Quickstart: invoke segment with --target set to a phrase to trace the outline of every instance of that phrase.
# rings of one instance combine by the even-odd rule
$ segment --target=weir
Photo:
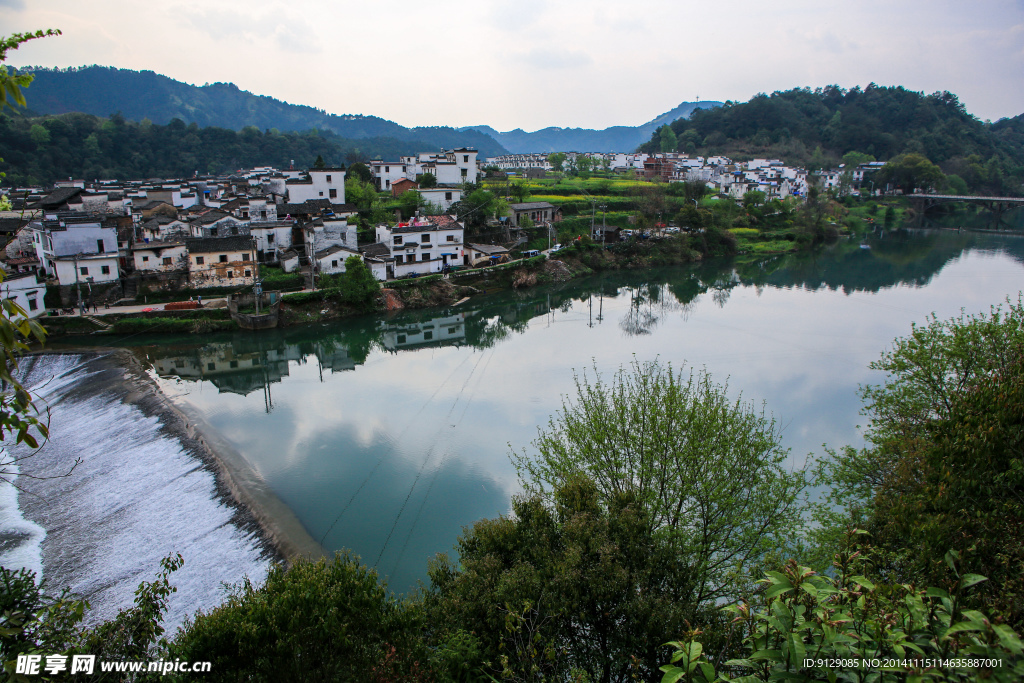
[[[24,383],[38,396],[37,405],[50,411],[50,439],[36,454],[22,462],[16,508],[4,508],[0,535],[21,540],[5,560],[27,559],[30,569],[34,552],[41,556],[42,574],[53,593],[66,586],[91,603],[87,624],[110,618],[132,604],[138,583],[153,580],[164,556],[180,552],[186,563],[170,577],[178,591],[171,596],[164,626],[171,632],[198,609],[211,609],[225,600],[224,584],[237,584],[244,578],[262,581],[275,554],[248,513],[231,502],[195,442],[175,425],[178,418],[146,379],[125,368],[124,353],[38,355],[21,360]],[[18,457],[32,453],[23,446],[11,450]],[[76,458],[82,461],[67,474]]]

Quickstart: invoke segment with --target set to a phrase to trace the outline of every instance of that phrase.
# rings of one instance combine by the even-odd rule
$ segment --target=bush
[[[835,578],[823,576],[790,560],[781,571],[768,572],[763,580],[762,609],[744,601],[727,607],[743,640],[743,656],[724,662],[709,661],[694,629],[676,643],[672,663],[663,667],[665,683],[680,681],[709,682],[719,680],[770,681],[778,680],[805,681],[868,680],[884,683],[910,680],[961,681],[1020,681],[1024,675],[1024,649],[1017,634],[1010,627],[991,622],[982,612],[962,609],[964,595],[986,578],[972,574],[957,574],[957,553],[947,553],[946,560],[958,579],[950,591],[934,588],[920,590],[908,585],[880,586],[858,573],[865,563],[858,553],[847,552],[837,557]]]
[[[426,653],[418,650],[419,615],[415,609],[388,596],[376,575],[347,554],[339,554],[330,560],[297,560],[291,567],[273,566],[262,586],[255,586],[247,580],[220,606],[185,623],[169,647],[169,658],[212,662],[212,672],[204,677],[211,681],[359,681],[392,680],[401,674],[406,680],[415,679],[419,664],[426,661]]]

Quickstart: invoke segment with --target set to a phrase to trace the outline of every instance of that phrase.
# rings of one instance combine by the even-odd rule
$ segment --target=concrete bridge
[[[917,212],[919,219],[930,209],[941,204],[958,202],[978,204],[985,206],[992,212],[992,226],[998,228],[1003,221],[1003,214],[1008,211],[1024,205],[1024,197],[973,196],[967,195],[946,195],[922,193],[915,193],[904,196],[912,201]]]

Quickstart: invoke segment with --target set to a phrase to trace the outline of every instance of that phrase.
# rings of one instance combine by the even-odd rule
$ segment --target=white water
[[[37,454],[22,462],[20,486],[35,495],[19,494],[20,509],[7,505],[4,491],[0,489],[0,537],[19,535],[27,539],[15,549],[28,563],[34,546],[41,549],[42,571],[52,591],[67,586],[90,602],[89,623],[108,618],[132,604],[138,583],[154,579],[162,557],[180,552],[186,564],[170,577],[178,591],[171,597],[164,625],[170,632],[198,609],[209,609],[224,601],[224,584],[236,584],[246,577],[261,582],[269,563],[256,535],[233,523],[234,510],[219,499],[213,475],[175,437],[163,430],[160,421],[108,392],[87,399],[73,395],[91,377],[76,355],[40,357],[25,376],[25,381],[50,409],[50,440]],[[45,535],[28,533],[33,524],[45,530]],[[19,457],[29,452],[21,446],[11,449]],[[77,459],[83,461],[67,476],[62,477]],[[32,480],[23,475],[55,478]]]

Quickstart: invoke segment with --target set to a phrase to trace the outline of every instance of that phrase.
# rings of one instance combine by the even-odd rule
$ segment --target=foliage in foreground
[[[956,552],[947,553],[946,561],[957,579],[950,592],[939,588],[917,589],[910,585],[877,585],[859,573],[866,562],[860,553],[846,551],[836,558],[835,578],[820,574],[791,560],[779,571],[770,571],[763,580],[762,608],[741,601],[726,608],[734,617],[733,624],[743,639],[743,655],[715,666],[703,652],[699,630],[691,630],[683,640],[672,643],[676,650],[661,682],[762,681],[1018,681],[1024,674],[1024,648],[1018,635],[1008,626],[994,622],[979,611],[963,609],[963,597],[986,578],[975,574],[958,574]]]
[[[679,560],[695,571],[695,605],[720,599],[744,583],[752,567],[769,553],[783,547],[800,524],[802,509],[800,495],[806,484],[803,471],[786,471],[788,451],[780,446],[781,436],[774,420],[741,399],[730,399],[727,386],[716,384],[705,371],[685,373],[656,362],[634,363],[629,370],[621,369],[609,382],[596,372],[594,378],[577,377],[574,401],[567,401],[534,443],[537,453],[513,455],[524,489],[545,496],[580,474],[594,481],[604,506],[620,495],[632,495],[648,511],[651,530],[670,536]]]
[[[326,681],[415,680],[426,657],[417,637],[418,611],[391,598],[375,573],[350,556],[339,554],[331,560],[298,560],[289,568],[274,566],[259,587],[247,581],[220,606],[207,613],[200,612],[183,626],[170,648],[168,658],[212,662],[212,670],[205,681],[237,681],[243,672],[246,680],[259,681],[299,680],[306,681]]]

